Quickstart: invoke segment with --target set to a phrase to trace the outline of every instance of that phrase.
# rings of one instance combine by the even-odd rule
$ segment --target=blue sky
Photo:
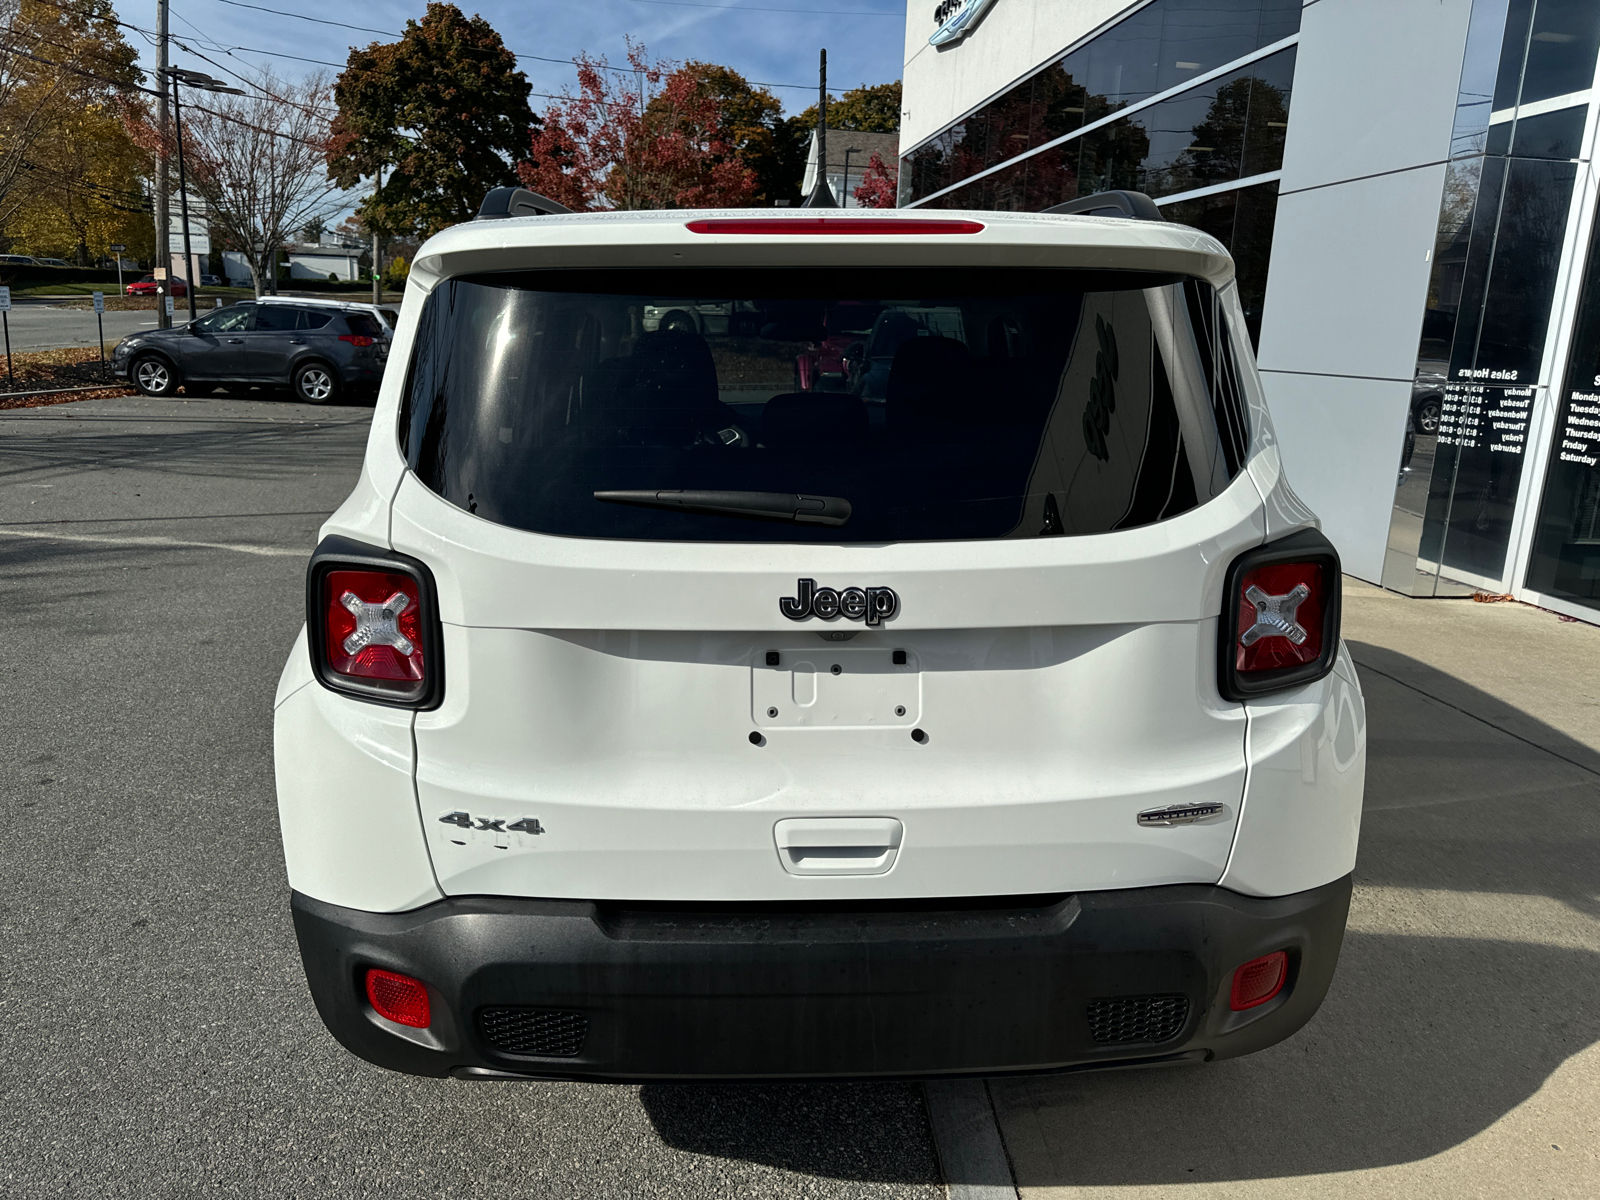
[[[753,81],[805,85],[810,91],[786,87],[771,88],[792,114],[814,101],[818,48],[828,48],[830,91],[895,80],[901,72],[906,8],[905,0],[700,0],[695,5],[678,0],[580,0],[573,4],[483,0],[478,4],[457,1],[462,11],[486,17],[514,52],[563,60],[580,51],[606,55],[613,64],[625,63],[624,34],[644,42],[653,56],[680,60],[694,58],[728,65]],[[281,55],[343,63],[350,46],[393,39],[213,0],[171,0],[170,34],[221,65],[245,71],[263,65],[288,78],[327,68]],[[361,4],[306,0],[248,0],[265,9],[397,32],[425,10],[425,1],[369,0]],[[559,93],[563,86],[575,87],[574,70],[565,64],[523,59],[520,64],[537,93]],[[155,0],[114,0],[120,19],[148,30],[155,29]],[[214,66],[176,46],[171,53],[174,64],[222,75]],[[149,40],[133,30],[124,30],[147,68],[155,62]],[[538,112],[550,102],[536,95],[530,101]]]

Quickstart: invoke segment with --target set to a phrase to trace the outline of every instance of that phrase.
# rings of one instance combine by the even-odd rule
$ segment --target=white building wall
[[[1298,493],[1319,514],[1349,573],[1376,583],[1381,579],[1403,443],[1472,0],[1315,0],[1304,9],[1258,357],[1289,477]]]

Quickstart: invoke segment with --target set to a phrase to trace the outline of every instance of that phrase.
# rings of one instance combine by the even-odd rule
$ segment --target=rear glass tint
[[[346,313],[345,319],[350,331],[354,334],[369,336],[380,336],[386,331],[377,319],[364,313]]]
[[[398,429],[408,464],[425,485],[455,505],[502,525],[564,536],[662,540],[760,542],[877,542],[1075,535],[1132,528],[1169,518],[1217,495],[1241,467],[1248,441],[1238,375],[1216,295],[1201,281],[1143,273],[1013,269],[862,269],[854,272],[797,270],[553,271],[461,277],[441,283],[424,303]],[[681,490],[800,495],[847,502],[844,524],[817,525],[599,500],[595,493]]]

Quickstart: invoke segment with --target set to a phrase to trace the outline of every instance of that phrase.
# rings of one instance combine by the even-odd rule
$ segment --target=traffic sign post
[[[101,378],[106,379],[106,371],[103,326],[103,314],[105,310],[104,293],[96,290],[93,294],[93,302],[94,310],[97,316],[98,340],[100,351]]]
[[[3,327],[9,386],[14,390],[15,384],[9,337],[8,313],[11,307],[11,299],[9,286],[0,286],[0,327]]]
[[[164,307],[165,315],[170,319],[174,314],[174,297],[169,291],[164,298]]]
[[[127,248],[125,244],[111,244],[109,248],[116,260],[117,271],[118,275],[118,295],[123,294],[124,290],[122,278],[122,260],[121,255]]]

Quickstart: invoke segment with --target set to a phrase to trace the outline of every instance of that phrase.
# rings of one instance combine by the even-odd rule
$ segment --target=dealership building
[[[1108,188],[1148,192],[1169,219],[1205,229],[1229,248],[1291,482],[1319,514],[1351,574],[1414,596],[1501,592],[1589,621],[1600,620],[1600,237],[1596,237],[1595,86],[1600,0],[921,0],[908,7],[899,187],[902,208],[1039,211]]]

